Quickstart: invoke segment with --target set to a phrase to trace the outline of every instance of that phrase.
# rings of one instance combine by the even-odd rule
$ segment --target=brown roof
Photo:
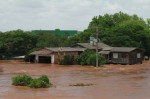
[[[52,53],[54,51],[35,51],[31,53],[29,54],[31,55],[47,55]]]
[[[111,47],[113,48],[109,50],[112,52],[130,52],[138,48],[125,47]]]
[[[61,50],[62,51],[84,51],[86,49],[84,48],[77,48],[65,47],[60,47],[62,48],[58,47],[53,47],[55,48],[45,48],[55,52],[57,52]]]
[[[90,43],[78,43],[72,46],[73,47],[75,46],[78,45],[84,48],[92,49],[96,49],[96,46],[90,45]],[[102,43],[98,43],[98,49],[102,49],[106,47],[110,47],[110,46],[105,44],[101,42]]]
[[[56,47],[52,48],[45,48],[51,51],[35,51],[29,54],[32,55],[46,55],[50,54],[54,52],[57,52],[61,50],[61,51],[65,52],[70,51],[84,51],[86,49],[84,48],[75,48],[67,47],[63,47],[60,49],[60,47]]]

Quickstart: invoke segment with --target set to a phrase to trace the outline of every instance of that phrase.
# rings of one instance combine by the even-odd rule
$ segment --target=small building
[[[142,63],[142,55],[143,51],[142,50],[138,48],[124,47],[112,47],[108,45],[101,42],[99,43],[98,44],[98,48],[99,54],[103,55],[106,59],[106,62],[109,63],[125,64],[137,64]],[[72,46],[74,48],[85,48],[89,49],[94,50],[96,49],[96,45],[95,47],[94,43],[90,43],[92,42],[88,43],[78,43]]]
[[[30,62],[41,63],[53,63],[57,64],[59,61],[58,57],[60,54],[64,54],[62,55],[66,54],[70,54],[71,56],[71,54],[75,56],[75,57],[79,55],[79,54],[85,50],[85,48],[75,48],[67,47],[63,47],[61,48],[58,47],[54,48],[45,48],[35,51],[31,53],[30,54]]]
[[[106,50],[107,49],[103,49],[103,50],[104,51],[98,52],[106,58],[107,63],[111,63],[124,64],[138,64],[140,63],[141,65],[142,61],[142,55],[143,51],[142,50],[138,48],[124,47],[112,47]]]

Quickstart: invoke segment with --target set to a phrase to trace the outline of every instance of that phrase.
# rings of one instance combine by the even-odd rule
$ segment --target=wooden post
[[[98,67],[98,26],[96,26],[96,67]]]

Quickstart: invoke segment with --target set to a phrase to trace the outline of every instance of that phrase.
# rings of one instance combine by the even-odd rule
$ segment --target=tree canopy
[[[45,33],[32,34],[31,32],[23,31],[19,29],[19,30],[10,31],[4,32],[0,32],[0,59],[4,58],[7,59],[10,57],[17,55],[24,55],[30,52],[31,50],[39,48],[50,47],[57,47],[70,46],[76,43],[89,43],[89,40],[90,36],[96,37],[95,36],[95,26],[98,26],[99,38],[101,41],[111,46],[120,47],[137,47],[143,49],[145,54],[150,56],[150,17],[146,20],[143,19],[134,14],[135,15],[131,15],[121,12],[113,14],[108,14],[96,16],[95,15],[89,24],[88,28],[86,29],[82,32],[70,37],[68,37],[67,33],[66,35],[60,36],[55,34]]]

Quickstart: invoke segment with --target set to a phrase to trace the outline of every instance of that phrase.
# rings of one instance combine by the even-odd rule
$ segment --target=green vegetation
[[[26,86],[30,84],[32,80],[32,77],[28,76],[24,74],[25,75],[20,76],[20,75],[17,76],[12,78],[13,83],[12,84],[12,85],[19,86]]]
[[[93,18],[89,25],[88,29],[84,30],[92,33],[95,32],[95,28],[92,26],[97,25],[99,26],[99,37],[101,40],[103,42],[111,46],[124,47],[137,47],[145,50],[144,54],[150,56],[150,34],[149,23],[150,23],[149,19],[146,21],[145,21],[141,18],[136,15],[133,15],[131,16],[125,13],[121,12],[110,15],[111,14],[106,14],[103,16],[100,15]]]
[[[48,77],[45,75],[42,76],[38,79],[31,79],[33,78],[24,74],[23,76],[18,75],[18,76],[12,78],[13,83],[12,84],[12,85],[19,86],[27,86],[31,88],[45,88],[53,86],[52,85],[49,81]]]
[[[91,54],[88,58],[87,60],[87,64],[90,65],[96,66],[96,54]],[[101,55],[98,55],[98,65],[101,66],[106,63],[106,59]]]
[[[59,56],[59,65],[73,65],[74,63],[74,59],[75,61],[74,56],[75,55],[65,55],[63,56]]]
[[[121,12],[118,13],[101,15],[93,17],[93,18],[89,24],[88,28],[86,29],[82,32],[71,37],[68,37],[68,35],[59,36],[59,35],[42,32],[35,34],[37,33],[26,32],[21,30],[17,30],[4,32],[5,33],[0,32],[0,59],[9,59],[14,56],[21,55],[25,55],[29,53],[32,49],[44,48],[45,47],[63,47],[70,46],[77,43],[89,43],[89,37],[91,36],[95,37],[95,28],[96,24],[98,26],[99,38],[101,41],[111,46],[124,47],[136,47],[140,48],[144,50],[144,55],[146,55],[150,56],[150,21],[149,17],[146,21],[136,15],[129,15],[125,13]],[[84,61],[83,63],[79,63],[85,65],[86,64]]]
[[[76,84],[72,84],[69,86],[90,86],[95,84],[90,83],[84,84],[86,83],[78,83]]]
[[[45,75],[43,75],[38,79],[42,81],[43,81],[48,84],[52,84],[49,82],[49,78]]]
[[[78,64],[83,65],[88,65],[87,60],[88,59],[90,55],[95,53],[93,50],[87,49],[83,52],[78,56],[77,55],[76,61]]]
[[[96,55],[94,51],[89,49],[87,49],[83,52],[78,56],[77,55],[76,61],[78,64],[83,65],[91,65],[96,66]],[[106,63],[106,60],[103,56],[99,55],[98,54],[98,58],[99,66],[100,66]]]
[[[32,34],[29,32],[25,32],[21,30],[17,30],[13,31],[9,31],[4,33],[0,33],[0,54],[2,57],[0,58],[5,59],[9,59],[14,56],[20,55],[24,55],[30,51],[32,49],[36,47],[37,40],[37,36],[33,34]]]

